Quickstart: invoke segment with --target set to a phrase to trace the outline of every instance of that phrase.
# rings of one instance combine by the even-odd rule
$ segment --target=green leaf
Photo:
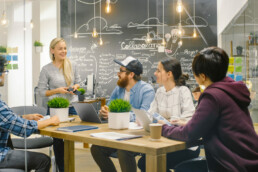
[[[109,108],[110,112],[130,112],[131,108],[131,104],[129,102],[122,99],[114,99],[116,100],[112,100],[109,105]]]
[[[65,108],[69,107],[70,102],[69,101],[68,99],[61,97],[56,97],[48,101],[48,106],[51,108]]]

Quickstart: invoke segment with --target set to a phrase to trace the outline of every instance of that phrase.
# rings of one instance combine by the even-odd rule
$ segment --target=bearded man
[[[122,61],[115,60],[113,61],[120,65],[120,70],[117,75],[118,75],[119,79],[117,82],[117,86],[113,91],[108,104],[115,99],[123,99],[130,102],[131,106],[136,109],[142,109],[147,111],[150,107],[155,95],[155,91],[151,85],[141,80],[141,75],[143,71],[142,64],[136,59],[130,56]],[[131,152],[104,147],[100,146],[92,145],[91,150],[92,155],[94,159],[100,168],[102,172],[115,172],[116,170],[115,166],[110,158],[111,155],[117,152],[118,157],[120,164],[122,172],[134,172],[137,168],[136,164],[135,157],[138,153]],[[107,106],[103,106],[100,111],[99,111],[103,118],[108,119],[108,110]],[[135,115],[130,111],[130,121],[135,121]]]

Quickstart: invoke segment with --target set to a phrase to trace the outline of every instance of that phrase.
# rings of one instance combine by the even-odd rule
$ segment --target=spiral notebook
[[[57,128],[58,131],[72,132],[76,132],[88,130],[98,129],[98,127],[94,126],[82,125],[78,125],[76,126],[62,127]]]

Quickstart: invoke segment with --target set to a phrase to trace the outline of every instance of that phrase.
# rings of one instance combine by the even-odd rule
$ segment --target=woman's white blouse
[[[183,119],[190,120],[195,110],[191,93],[189,89],[185,86],[177,86],[175,87],[171,90],[167,92],[166,91],[163,85],[162,87],[158,88],[156,94],[155,93],[155,98],[151,104],[149,111],[151,114],[155,112],[159,113],[161,115],[168,120],[173,119]]]

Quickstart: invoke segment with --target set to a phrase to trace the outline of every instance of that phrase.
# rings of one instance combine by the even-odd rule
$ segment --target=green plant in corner
[[[81,92],[81,95],[84,95],[85,93],[85,89],[83,88],[78,88],[77,90]]]
[[[0,53],[6,53],[7,52],[7,48],[3,46],[0,46]]]
[[[39,41],[36,40],[34,43],[34,45],[35,47],[42,46],[44,45]]]
[[[110,112],[130,112],[131,108],[131,106],[129,102],[122,99],[114,99],[116,100],[112,100],[109,105],[109,108]]]
[[[56,97],[48,101],[48,103],[47,103],[50,108],[68,108],[70,103],[68,99],[61,97]]]

